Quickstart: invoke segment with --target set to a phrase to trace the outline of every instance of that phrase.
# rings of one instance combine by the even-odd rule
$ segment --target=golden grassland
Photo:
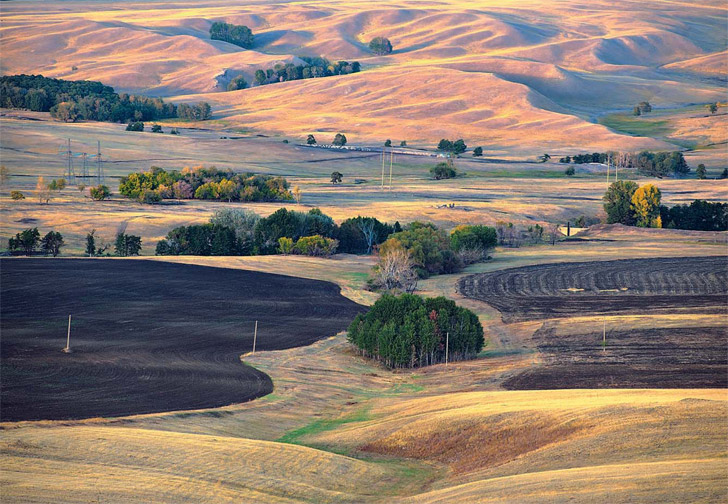
[[[52,77],[100,80],[122,91],[142,92],[184,101],[209,100],[218,125],[298,136],[315,133],[325,138],[344,130],[352,141],[381,143],[385,138],[431,145],[442,137],[462,138],[496,156],[533,155],[560,148],[589,151],[608,149],[671,148],[670,140],[629,136],[596,123],[593,118],[605,113],[630,110],[635,103],[648,99],[657,109],[724,99],[725,85],[719,78],[725,68],[724,7],[720,2],[590,2],[588,10],[578,1],[559,2],[557,9],[541,0],[519,1],[362,2],[357,0],[289,2],[257,1],[241,4],[223,0],[190,1],[180,0],[169,2],[43,2],[7,2],[2,14],[2,74],[39,73]],[[222,93],[231,76],[242,75],[252,84],[255,70],[298,60],[297,56],[318,56],[362,62],[363,72],[344,76],[288,82]],[[248,25],[257,34],[252,51],[209,39],[209,26],[218,20]],[[370,53],[367,42],[377,35],[391,38],[395,51],[386,57]],[[725,117],[716,120],[725,128]]]
[[[501,382],[515,373],[541,363],[530,336],[544,321],[503,324],[495,310],[475,301],[466,302],[482,319],[489,343],[481,359],[409,371],[392,372],[355,354],[341,334],[302,348],[242,355],[243,360],[271,375],[276,387],[272,395],[246,403],[208,410],[174,412],[122,418],[0,424],[3,431],[0,462],[4,498],[16,501],[95,502],[123,501],[226,502],[418,502],[589,502],[656,502],[720,501],[728,491],[725,478],[728,396],[724,389],[502,391]],[[594,240],[496,251],[492,262],[469,267],[465,273],[544,262],[725,253],[725,245],[696,240],[693,234],[665,230],[654,233],[611,226],[594,230]],[[360,302],[371,303],[373,298],[361,292],[363,274],[369,265],[350,255],[336,260],[294,258],[295,264],[279,258],[157,258],[223,267],[244,268],[334,281]],[[725,315],[665,315],[608,316],[608,324],[622,328],[697,327],[726,324]],[[423,294],[444,294],[463,302],[453,288],[462,274],[431,278],[421,284]],[[603,321],[586,315],[560,320],[559,333],[577,333]]]

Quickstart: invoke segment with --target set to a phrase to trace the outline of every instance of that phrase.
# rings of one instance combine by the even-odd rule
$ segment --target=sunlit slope
[[[179,1],[160,3],[45,2],[41,10],[38,3],[8,2],[2,13],[2,74],[35,73],[72,79],[97,79],[123,90],[198,99],[191,95],[222,90],[233,76],[242,74],[250,83],[255,70],[294,60],[296,56],[314,56],[361,61],[364,72],[320,82],[300,81],[265,86],[265,90],[250,89],[235,95],[218,97],[215,117],[229,119],[228,124],[299,134],[310,124],[322,131],[346,131],[359,140],[380,140],[383,136],[431,143],[443,136],[464,136],[481,143],[487,140],[532,148],[548,147],[552,141],[587,148],[658,148],[665,145],[613,136],[583,120],[605,111],[630,107],[645,99],[659,106],[720,100],[725,90],[719,78],[725,66],[725,6],[720,2],[683,3],[651,2],[559,2],[557,8],[547,1],[421,2],[275,2]],[[216,19],[250,26],[257,36],[253,51],[209,39],[209,27]],[[383,58],[372,54],[366,45],[374,36],[390,37],[396,52]]]

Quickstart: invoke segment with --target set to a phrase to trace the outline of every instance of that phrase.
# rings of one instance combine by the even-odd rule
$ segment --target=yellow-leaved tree
[[[652,184],[648,184],[637,189],[634,193],[631,200],[631,208],[635,217],[636,225],[640,227],[647,227],[662,228],[660,213],[661,193],[659,189]]]

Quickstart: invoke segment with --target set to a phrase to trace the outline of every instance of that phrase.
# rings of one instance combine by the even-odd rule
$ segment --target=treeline
[[[650,184],[640,187],[632,181],[619,181],[611,184],[604,196],[604,209],[607,215],[607,223],[619,223],[630,226],[647,227],[708,231],[728,231],[728,203],[714,203],[702,200],[695,200],[689,205],[678,205],[671,208],[661,205],[661,191],[655,186]]]
[[[222,171],[214,167],[208,168],[199,166],[192,168],[185,167],[182,171],[167,171],[158,167],[151,167],[149,172],[132,173],[121,179],[119,189],[120,195],[145,203],[157,203],[164,199],[191,199],[241,201],[285,201],[293,199],[287,181],[282,177],[276,177],[251,173],[238,174],[230,170]]]
[[[42,112],[50,112],[54,118],[68,122],[74,122],[78,120],[90,120],[123,123],[133,121],[145,121],[179,117],[187,119],[204,120],[210,118],[210,105],[203,102],[196,105],[183,104],[178,107],[173,104],[166,103],[160,98],[153,98],[137,95],[117,94],[112,87],[93,81],[73,81],[43,77],[42,75],[16,75],[0,77],[0,106],[7,108],[25,109]]]
[[[18,255],[22,254],[28,256],[36,255],[38,247],[40,246],[40,252],[44,255],[51,255],[54,257],[59,256],[61,247],[65,244],[62,236],[59,232],[49,231],[42,239],[38,228],[28,228],[10,238],[8,245],[9,250],[12,255]]]
[[[236,25],[223,22],[213,22],[210,28],[210,38],[213,40],[220,40],[248,49],[252,48],[254,43],[254,34],[247,26],[241,25]]]
[[[393,233],[402,229],[397,222],[392,226],[371,217],[357,217],[347,219],[338,225],[316,207],[305,213],[282,208],[265,218],[261,218],[253,212],[242,209],[224,209],[216,212],[208,224],[177,227],[171,231],[166,238],[158,243],[156,251],[157,255],[250,255],[295,254],[318,256],[329,256],[337,252],[357,254],[369,254]]]
[[[637,168],[641,174],[649,176],[663,177],[671,175],[679,177],[691,172],[682,152],[652,152],[645,150],[636,154],[621,152],[601,152],[579,154],[572,156],[566,156],[559,159],[559,163],[572,163],[576,164],[599,163],[604,164],[608,162],[622,168]]]
[[[445,362],[446,356],[449,362],[475,358],[484,346],[483,328],[477,317],[472,311],[458,306],[452,301],[442,297],[424,299],[407,293],[397,297],[385,294],[373,305],[367,313],[357,315],[348,328],[348,340],[360,350],[363,355],[377,360],[391,368],[413,368]]]
[[[346,61],[340,61],[333,63],[326,58],[318,57],[311,58],[307,57],[300,57],[306,63],[303,65],[294,65],[293,63],[281,64],[277,64],[273,67],[265,70],[261,69],[256,70],[254,77],[254,83],[258,85],[264,85],[273,83],[305,79],[349,74],[359,72],[361,69],[360,63],[356,61],[350,63]]]

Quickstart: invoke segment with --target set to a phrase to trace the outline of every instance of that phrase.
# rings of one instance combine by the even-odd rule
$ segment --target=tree
[[[570,177],[574,175],[575,174],[575,170],[574,166],[570,166],[566,168],[565,173],[566,175]]]
[[[117,234],[115,242],[115,252],[117,256],[124,257],[138,255],[141,249],[141,237],[133,235],[129,235],[122,232]]]
[[[389,139],[387,139],[384,144],[384,147],[391,147],[392,145],[392,141]]]
[[[307,137],[307,142],[306,140],[307,145],[314,145],[317,143],[315,138],[313,134],[309,134]]]
[[[562,236],[562,234],[559,228],[558,224],[551,224],[549,227],[548,231],[549,241],[551,242],[552,246],[555,245],[556,241]]]
[[[341,183],[343,179],[343,175],[339,172],[338,171],[334,171],[331,175],[331,180],[332,184],[336,184]]]
[[[552,157],[548,154],[546,153],[538,157],[541,163],[544,163],[550,160],[551,158]]]
[[[153,124],[155,125],[152,125],[151,132],[154,133],[163,133],[163,131],[161,125],[157,124]]]
[[[407,147],[407,142],[404,140],[403,139],[400,143],[400,147]]]
[[[346,145],[347,141],[347,139],[345,135],[341,133],[337,133],[333,141],[333,145],[338,146],[342,146]]]
[[[94,256],[96,253],[95,230],[94,228],[91,232],[87,233],[86,238],[86,242],[85,253],[90,257]]]
[[[233,230],[237,241],[240,254],[245,255],[252,255],[254,247],[254,234],[255,228],[261,217],[253,211],[242,209],[223,208],[215,212],[209,222],[215,226],[228,228]]]
[[[43,238],[41,244],[41,248],[45,255],[51,254],[55,258],[60,252],[60,248],[64,245],[63,236],[58,232],[49,231]]]
[[[711,114],[715,114],[716,111],[717,113],[718,107],[717,103],[712,103],[707,105],[706,106],[711,113]]]
[[[720,179],[724,179],[728,178],[728,168],[723,168],[725,169],[721,172]]]
[[[7,183],[9,179],[10,175],[9,171],[5,165],[1,165],[3,166],[0,166],[0,186],[5,186]]]
[[[634,225],[634,216],[631,206],[632,198],[638,188],[637,184],[631,181],[619,181],[611,184],[608,189],[603,198],[604,202],[604,209],[607,215],[607,223],[620,223],[626,225]]]
[[[646,101],[642,101],[644,102],[641,102],[636,106],[642,114],[651,112],[652,108],[650,103]]]
[[[457,176],[457,170],[449,163],[442,162],[431,168],[430,172],[432,176],[435,180],[438,180],[454,178]]]
[[[384,242],[393,231],[393,227],[378,220],[372,217],[366,217],[359,216],[344,220],[339,226],[335,236],[339,241],[339,251],[344,253],[361,254],[371,254],[373,246]]]
[[[444,152],[448,152],[457,155],[463,153],[467,149],[467,145],[464,143],[463,139],[459,139],[454,142],[446,139],[441,139],[438,145],[437,149]]]
[[[292,192],[293,195],[298,205],[302,204],[301,203],[302,196],[302,192],[299,186],[295,186]]]
[[[46,204],[50,201],[51,197],[51,192],[49,188],[48,184],[45,183],[44,177],[40,176],[37,181],[36,188],[36,193],[38,197],[40,204]]]
[[[636,105],[633,109],[633,115],[635,116],[639,116],[641,115],[641,111],[639,107],[637,106]]]
[[[483,148],[480,146],[473,148],[473,156],[476,157],[481,157],[483,154]]]
[[[701,163],[702,164],[699,164],[696,170],[696,175],[698,179],[706,179],[707,175],[707,171],[705,165]]]
[[[227,91],[232,91],[245,89],[249,86],[247,82],[241,74],[231,80],[227,87]]]
[[[90,188],[90,194],[94,201],[102,201],[109,198],[111,195],[109,188],[105,185],[101,185]]]
[[[458,253],[465,264],[469,264],[480,261],[486,258],[490,249],[494,248],[497,244],[497,234],[495,228],[481,225],[459,225],[450,233],[450,240],[452,249]]]
[[[415,292],[419,277],[414,267],[410,253],[399,243],[380,252],[378,264],[374,269],[375,284],[386,291],[398,290],[404,292],[410,293]]]
[[[22,192],[16,190],[12,190],[10,193],[12,201],[13,200],[21,200],[25,199],[25,197]]]
[[[254,76],[254,81],[256,85],[264,85],[267,79],[266,74],[262,69],[257,69]]]
[[[658,228],[662,227],[661,222],[660,213],[661,191],[651,183],[636,189],[631,199],[631,209],[635,218],[635,225],[641,227],[653,227]]]
[[[278,241],[279,245],[279,250],[281,254],[286,255],[290,255],[293,250],[293,239],[286,237],[280,237]]]
[[[383,55],[390,54],[393,49],[391,42],[387,38],[381,37],[376,37],[370,41],[369,46],[371,51],[378,55]]]
[[[25,255],[29,256],[33,254],[40,241],[40,234],[37,228],[29,228],[15,235],[15,238],[10,238],[9,243],[9,248],[11,251],[22,250]]]
[[[67,122],[75,122],[79,117],[79,112],[76,103],[66,101],[53,106],[50,110],[51,116],[62,121]]]

